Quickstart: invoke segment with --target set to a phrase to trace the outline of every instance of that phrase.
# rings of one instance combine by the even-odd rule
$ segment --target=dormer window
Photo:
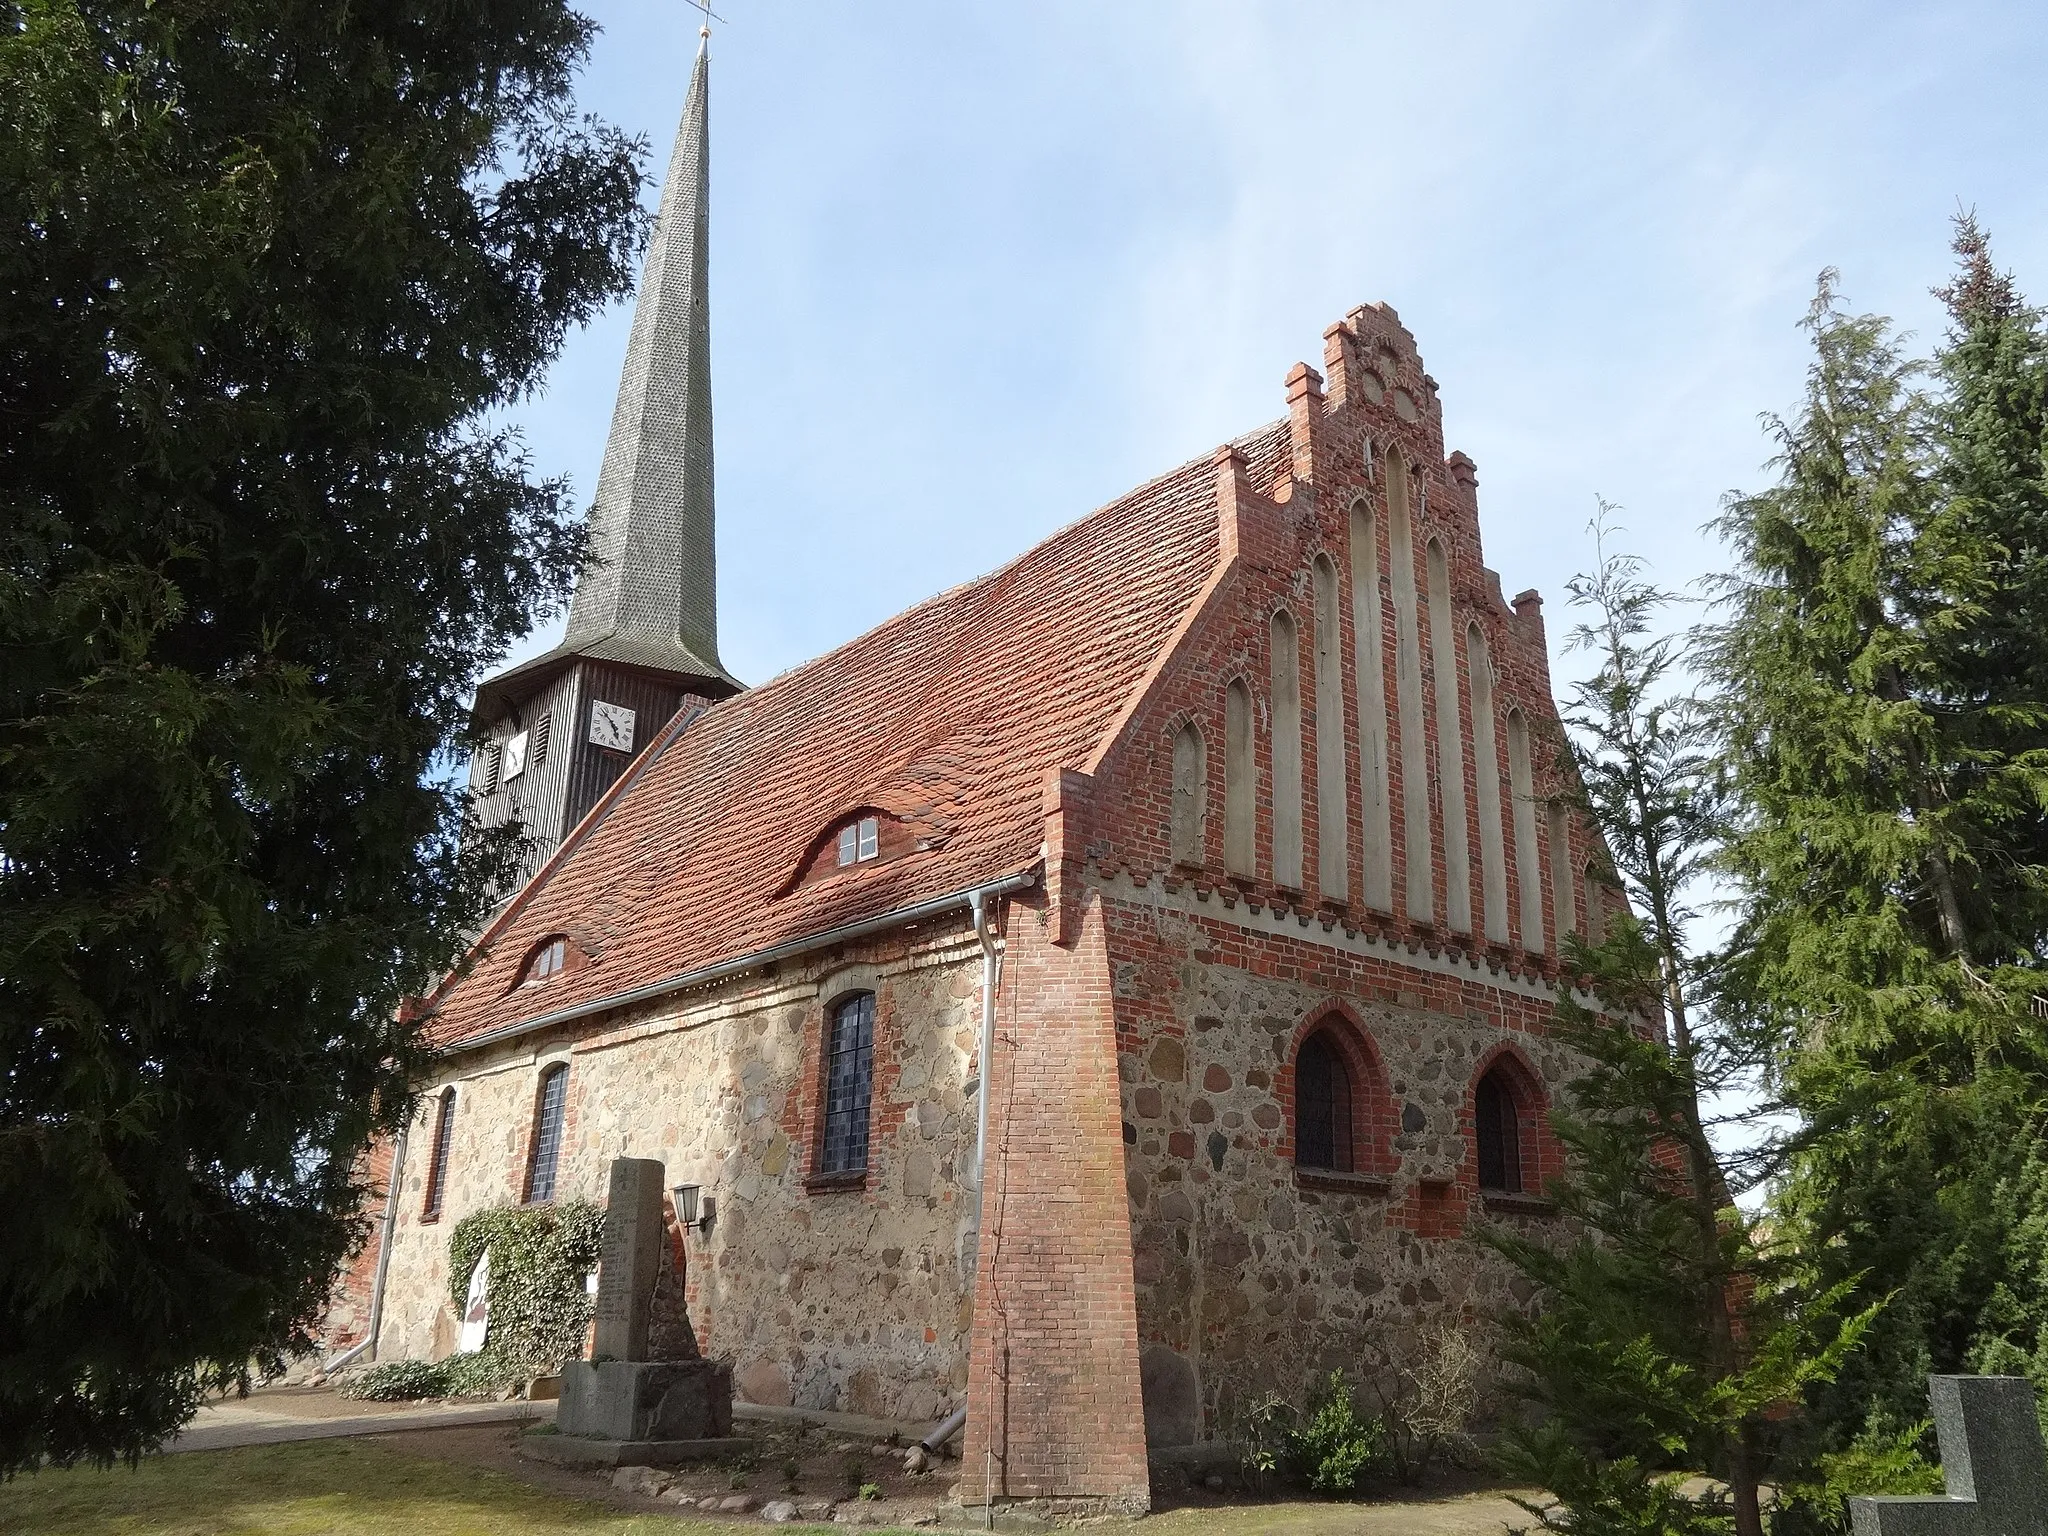
[[[565,937],[557,936],[544,942],[530,957],[521,978],[520,985],[534,985],[565,969],[568,958],[568,944]]]
[[[879,853],[879,831],[877,817],[865,817],[841,829],[838,838],[838,864],[843,867],[877,858]]]

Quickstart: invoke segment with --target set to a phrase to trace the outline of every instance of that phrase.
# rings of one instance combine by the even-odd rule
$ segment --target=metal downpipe
[[[976,1237],[975,1271],[977,1275],[984,1239],[982,1228],[995,1029],[996,998],[1000,980],[1001,953],[990,923],[987,900],[982,890],[974,890],[969,897],[976,935],[983,950],[982,1014],[979,1050],[979,1077],[975,1171]],[[942,1445],[964,1426],[968,1411],[964,1404],[933,1428],[918,1444],[928,1454],[936,1454]]]
[[[399,1132],[395,1145],[385,1208],[380,1227],[379,1252],[370,1302],[368,1327],[365,1338],[324,1365],[322,1371],[329,1374],[349,1364],[367,1351],[374,1355],[381,1324],[381,1313],[409,1134],[409,1121]]]

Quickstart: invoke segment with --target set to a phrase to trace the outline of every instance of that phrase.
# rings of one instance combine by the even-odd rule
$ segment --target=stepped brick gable
[[[1078,520],[992,574],[933,598],[820,659],[729,698],[693,694],[619,772],[428,1006],[441,1069],[396,1165],[391,1241],[359,1258],[334,1319],[337,1344],[363,1336],[376,1266],[385,1268],[375,1347],[386,1358],[452,1347],[445,1231],[470,1210],[532,1197],[601,1199],[612,1158],[653,1158],[716,1209],[708,1225],[671,1229],[653,1327],[665,1301],[750,1401],[874,1414],[926,1429],[962,1405],[960,1499],[1142,1509],[1164,1452],[1226,1435],[1239,1408],[1338,1368],[1391,1385],[1445,1327],[1470,1328],[1528,1294],[1471,1234],[1477,1222],[1550,1223],[1543,1182],[1561,1166],[1547,1107],[1574,1067],[1548,1035],[1563,934],[1597,924],[1619,899],[1592,831],[1555,802],[1558,750],[1540,599],[1507,599],[1482,559],[1475,464],[1444,446],[1437,387],[1391,308],[1358,308],[1326,333],[1323,365],[1286,374],[1284,416]]]

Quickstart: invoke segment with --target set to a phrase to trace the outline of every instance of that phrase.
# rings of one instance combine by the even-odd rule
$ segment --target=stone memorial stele
[[[731,1438],[731,1366],[701,1358],[650,1360],[650,1327],[663,1247],[669,1241],[664,1219],[664,1165],[658,1160],[621,1158],[612,1162],[594,1309],[595,1328],[592,1359],[569,1362],[563,1369],[555,1435],[530,1438],[525,1449],[548,1459],[594,1465],[659,1465],[742,1450],[745,1443]]]
[[[2029,1380],[2017,1377],[1931,1375],[1930,1389],[1946,1495],[1903,1497],[1852,1497],[1849,1501],[1853,1536],[2048,1536],[2048,1464]]]

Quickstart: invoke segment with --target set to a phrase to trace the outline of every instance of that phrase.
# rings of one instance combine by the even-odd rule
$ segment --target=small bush
[[[453,1356],[442,1362],[448,1396],[495,1396],[507,1387],[526,1379],[528,1372],[520,1363],[509,1360],[494,1350],[488,1348],[480,1351]]]
[[[373,1365],[351,1374],[338,1385],[337,1392],[345,1398],[373,1401],[404,1401],[447,1395],[445,1369],[438,1363],[407,1359]]]
[[[1391,1398],[1381,1393],[1383,1425],[1392,1473],[1402,1483],[1421,1484],[1436,1461],[1465,1462],[1476,1452],[1468,1430],[1476,1407],[1481,1355],[1469,1331],[1446,1322],[1424,1331],[1418,1364],[1400,1373],[1400,1386]]]
[[[432,1398],[494,1395],[525,1375],[518,1365],[488,1351],[453,1356],[440,1362],[406,1359],[373,1365],[347,1376],[336,1389],[345,1398],[373,1401],[405,1401]]]
[[[1385,1470],[1389,1459],[1388,1435],[1381,1420],[1359,1415],[1345,1374],[1338,1370],[1314,1387],[1305,1410],[1299,1410],[1278,1395],[1270,1395],[1254,1403],[1238,1420],[1238,1435],[1246,1444],[1243,1467],[1252,1486],[1263,1489],[1267,1477],[1281,1471],[1320,1493],[1339,1494],[1355,1492],[1362,1481]]]
[[[1354,1492],[1363,1478],[1386,1456],[1386,1435],[1380,1420],[1359,1416],[1345,1373],[1337,1371],[1318,1387],[1311,1399],[1306,1420],[1287,1434],[1285,1460],[1291,1470],[1317,1492],[1343,1494]]]

